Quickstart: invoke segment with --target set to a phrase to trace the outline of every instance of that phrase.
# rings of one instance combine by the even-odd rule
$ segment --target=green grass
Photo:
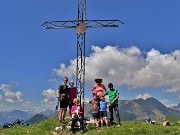
[[[172,125],[168,127],[164,127],[159,123],[158,123],[154,125],[145,123],[142,121],[135,121],[137,122],[129,121],[122,121],[122,125],[121,127],[117,127],[116,125],[109,128],[107,128],[105,127],[99,130],[96,130],[94,126],[95,125],[89,125],[88,128],[88,132],[84,133],[84,135],[180,135],[180,125],[179,123],[175,123],[171,124]],[[49,119],[37,124],[35,124],[30,126],[26,126],[16,125],[11,128],[7,129],[0,127],[0,135],[53,135],[52,131],[53,132],[54,132],[58,122],[57,119]],[[66,135],[69,133],[67,129],[64,126],[61,135]],[[76,133],[77,135],[81,133]]]

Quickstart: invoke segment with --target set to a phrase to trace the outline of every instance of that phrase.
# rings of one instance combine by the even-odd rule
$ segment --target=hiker
[[[151,119],[149,117],[145,117],[144,120],[146,123],[151,123]]]
[[[59,120],[59,125],[64,124],[65,124],[65,117],[67,109],[69,102],[69,90],[67,85],[68,79],[69,78],[65,77],[64,76],[63,83],[62,85],[59,85],[59,87],[57,91],[57,96],[59,103],[60,101],[60,105]]]
[[[99,108],[100,110],[99,104],[100,100],[99,102],[99,98],[94,92],[93,97],[91,101],[86,101],[84,100],[85,103],[89,103],[92,104],[92,113],[93,117],[96,127],[96,129],[99,129],[99,121],[100,117]]]
[[[74,87],[74,81],[70,81],[69,86],[70,84],[69,91],[69,113],[71,118],[71,109],[74,104],[73,105],[73,101],[77,96],[77,92],[78,94],[76,87]]]
[[[107,110],[106,110],[108,105],[107,104],[106,100],[105,102],[105,98],[106,97],[102,96],[100,98],[100,114],[101,124],[101,128],[103,126],[104,120],[107,128],[109,127],[107,115]]]
[[[83,110],[82,106],[79,105],[80,100],[78,99],[80,98],[74,98],[73,102],[74,104],[71,109],[72,119],[71,120],[72,122],[70,132],[71,130],[71,134],[75,133],[75,126],[76,122],[80,122],[80,129],[81,133],[84,133],[83,124],[83,117],[82,119],[83,115]]]
[[[168,121],[166,120],[168,119],[163,119],[162,124],[164,126],[170,126],[170,122]]]
[[[105,92],[106,93],[104,94],[109,96],[109,105],[110,119],[110,125],[113,125],[113,121],[114,119],[113,114],[113,110],[114,110],[116,118],[118,123],[118,127],[120,127],[121,124],[120,119],[119,111],[118,102],[119,94],[118,90],[117,90],[113,88],[113,84],[111,83],[109,83],[108,86],[109,90]]]
[[[96,90],[96,95],[100,97],[104,95],[104,91],[106,91],[106,87],[102,84],[102,80],[104,79],[101,78],[96,78],[95,80],[96,84],[92,87],[91,92],[93,94],[94,94],[94,90]]]
[[[145,117],[144,120],[146,123],[152,124],[156,124],[157,122],[156,121],[152,121],[149,117]]]

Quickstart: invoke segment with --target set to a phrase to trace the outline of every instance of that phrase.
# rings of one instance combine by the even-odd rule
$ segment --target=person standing
[[[108,86],[109,90],[105,92],[106,93],[104,94],[109,96],[109,105],[110,119],[110,125],[114,124],[113,123],[114,118],[113,116],[113,112],[114,110],[115,114],[118,124],[118,127],[121,125],[119,111],[118,102],[119,94],[118,90],[117,90],[113,88],[113,84],[111,83],[109,83]]]
[[[59,87],[57,91],[57,96],[59,103],[60,101],[60,106],[59,119],[59,123],[60,125],[65,123],[65,117],[67,109],[69,102],[69,90],[67,85],[68,79],[69,78],[65,77],[64,76],[63,83],[62,85],[59,85]]]
[[[96,95],[100,97],[103,96],[104,96],[104,91],[106,91],[106,87],[102,84],[102,80],[104,79],[98,78],[95,79],[96,84],[92,87],[91,92],[93,94],[94,94],[94,90],[96,90]]]
[[[74,88],[74,82],[72,81],[70,81],[69,86],[70,84],[69,91],[69,113],[71,117],[71,109],[74,104],[73,102],[76,97],[77,99],[77,90],[75,86]]]
[[[100,111],[99,113],[100,108],[99,101],[100,103],[99,97],[95,94],[93,94],[92,100],[88,101],[83,100],[85,101],[82,102],[89,103],[92,105],[92,116],[93,116],[96,127],[96,129],[99,129],[99,123],[100,115]]]
[[[105,98],[106,97],[102,96],[100,98],[100,117],[101,123],[101,127],[103,127],[104,120],[105,121],[107,129],[109,127],[107,115],[107,111],[106,110],[109,105],[108,106],[106,100],[105,102]]]

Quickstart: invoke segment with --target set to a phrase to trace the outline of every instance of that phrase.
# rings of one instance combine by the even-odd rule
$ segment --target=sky
[[[90,100],[91,96],[90,89],[95,84],[94,79],[98,77],[103,78],[103,83],[106,87],[109,82],[113,83],[115,88],[119,90],[120,95],[119,99],[124,100],[131,100],[139,98],[143,98],[154,97],[168,107],[176,105],[180,102],[180,0],[86,0],[86,17],[90,20],[95,19],[99,20],[118,19],[125,24],[117,28],[107,28],[87,29],[86,34],[86,68],[85,97]],[[57,101],[56,94],[57,87],[62,83],[64,76],[68,76],[69,80],[74,80],[76,68],[76,29],[58,29],[48,30],[41,27],[44,22],[54,20],[77,20],[77,10],[78,0],[0,0],[0,93],[0,110],[7,111],[17,109],[21,110],[32,109],[40,110],[43,109],[54,109]]]

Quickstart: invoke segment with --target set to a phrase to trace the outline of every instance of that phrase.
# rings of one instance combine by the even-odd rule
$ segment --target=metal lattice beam
[[[77,32],[77,58],[76,77],[76,86],[77,88],[80,92],[79,96],[81,101],[83,99],[84,99],[84,95],[85,77],[85,39],[86,29],[89,28],[94,28],[113,27],[118,27],[124,24],[124,23],[119,20],[88,20],[86,17],[86,0],[78,0],[78,17],[76,20],[64,21],[49,21],[42,24],[41,26],[46,29],[51,29],[70,28],[75,28]],[[84,102],[83,104],[83,109],[84,107]],[[79,102],[81,103],[83,102]]]
[[[51,21],[43,23],[41,26],[46,29],[52,29],[67,28],[75,28],[77,27],[79,23],[85,23],[87,28],[95,28],[110,27],[118,27],[124,24],[124,23],[118,20],[73,20],[69,21]]]

